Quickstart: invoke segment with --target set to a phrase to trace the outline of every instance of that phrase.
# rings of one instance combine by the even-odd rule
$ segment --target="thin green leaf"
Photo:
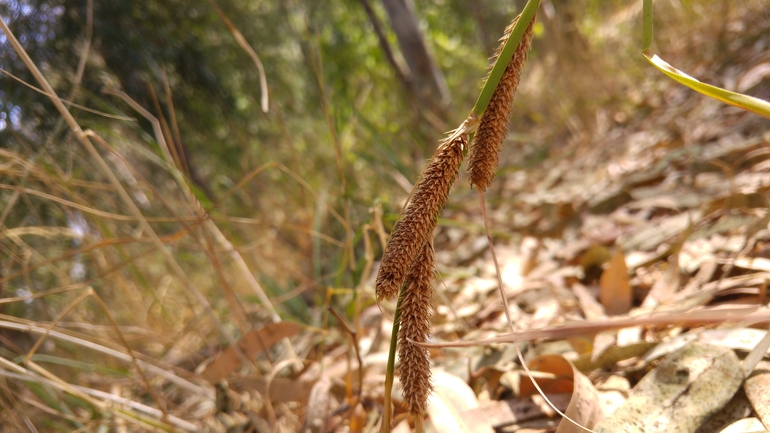
[[[651,56],[645,52],[645,58],[654,66],[666,75],[678,82],[700,93],[728,104],[736,106],[745,110],[750,111],[765,117],[770,118],[770,103],[761,99],[746,95],[729,91],[718,87],[703,83],[698,80],[675,68],[656,55]]]
[[[643,55],[656,68],[677,82],[705,95],[720,101],[755,113],[770,119],[770,103],[761,99],[742,94],[729,91],[718,87],[703,83],[674,67],[650,51],[653,40],[653,0],[644,0],[643,5]]]
[[[643,5],[643,52],[647,52],[650,48],[652,44],[653,40],[653,9],[652,0],[644,0]]]
[[[36,362],[44,362],[64,366],[75,368],[86,372],[93,373],[95,372],[100,374],[118,377],[130,377],[130,373],[125,369],[115,369],[96,364],[92,364],[75,360],[50,355],[40,354],[35,354],[29,359]],[[15,362],[20,363],[24,357],[20,357],[14,360]]]

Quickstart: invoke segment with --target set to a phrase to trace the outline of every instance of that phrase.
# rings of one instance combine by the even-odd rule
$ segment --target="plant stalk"
[[[407,287],[405,282],[400,291],[397,302],[392,330],[386,373],[386,377],[384,393],[384,411],[381,424],[380,433],[389,433],[391,429],[393,411],[392,404],[392,388],[393,388],[397,346],[401,312],[402,301],[404,297],[404,293]]]

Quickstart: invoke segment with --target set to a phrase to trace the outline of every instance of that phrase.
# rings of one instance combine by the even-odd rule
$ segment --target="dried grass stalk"
[[[503,74],[480,121],[479,127],[472,141],[468,164],[468,169],[471,185],[485,191],[494,179],[496,170],[499,163],[499,151],[508,131],[508,124],[512,111],[515,94],[520,82],[521,74],[527,58],[531,43],[535,18],[533,17]],[[501,43],[492,59],[489,72],[499,56],[519,17],[516,17],[511,24],[507,27]]]
[[[405,280],[408,272],[426,242],[430,241],[440,212],[447,200],[452,183],[458,174],[468,140],[466,133],[452,135],[439,146],[430,163],[426,168],[399,222],[395,228],[380,265],[376,281],[376,293],[378,300],[395,297]]]
[[[422,250],[414,262],[406,279],[406,286],[402,293],[399,340],[400,377],[404,396],[410,413],[414,416],[415,422],[421,421],[427,407],[428,394],[433,390],[430,381],[431,375],[429,350],[412,342],[427,342],[430,330],[431,300],[433,292],[432,283],[434,275],[435,259],[432,241],[428,241],[423,246]]]

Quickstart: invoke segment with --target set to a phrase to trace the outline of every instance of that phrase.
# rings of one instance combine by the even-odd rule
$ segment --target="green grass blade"
[[[387,361],[384,400],[384,411],[381,423],[381,428],[380,433],[387,433],[391,431],[391,427],[393,415],[392,408],[392,390],[394,382],[395,366],[397,353],[396,352],[400,325],[401,307],[403,297],[403,293],[406,288],[404,285],[400,291],[395,312],[389,349],[388,362]]]
[[[643,5],[643,52],[647,52],[650,48],[652,44],[653,40],[653,0],[644,0]]]
[[[704,83],[677,69],[650,51],[653,40],[653,0],[643,0],[643,55],[653,66],[666,75],[679,83],[705,95],[720,101],[755,113],[770,119],[770,103],[761,99],[731,91]]]
[[[755,113],[765,117],[770,118],[770,103],[761,99],[727,90],[701,82],[698,80],[675,68],[656,55],[649,56],[645,52],[645,58],[654,66],[666,75],[678,82],[700,93],[723,102]]]

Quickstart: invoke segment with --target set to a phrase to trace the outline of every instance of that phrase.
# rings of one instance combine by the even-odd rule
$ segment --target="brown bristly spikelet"
[[[431,161],[424,171],[407,206],[395,228],[381,262],[376,280],[376,295],[378,300],[393,298],[398,292],[405,280],[408,271],[422,249],[423,245],[431,239],[440,212],[447,200],[452,183],[457,176],[468,140],[466,133],[452,135],[443,141],[435,153]]]
[[[499,151],[508,131],[508,124],[512,111],[514,98],[531,44],[535,17],[533,17],[503,74],[480,121],[478,129],[471,144],[468,166],[468,171],[471,184],[484,192],[494,179],[499,160]],[[512,23],[506,29],[505,34],[499,47],[493,58],[492,65],[499,56],[519,17],[516,17]]]
[[[430,330],[431,300],[433,292],[432,283],[434,275],[435,257],[431,240],[423,245],[422,250],[414,262],[406,279],[406,284],[402,294],[399,336],[400,379],[405,400],[409,410],[416,422],[420,421],[427,408],[428,394],[432,392],[429,349],[417,345],[412,342],[427,342]]]

